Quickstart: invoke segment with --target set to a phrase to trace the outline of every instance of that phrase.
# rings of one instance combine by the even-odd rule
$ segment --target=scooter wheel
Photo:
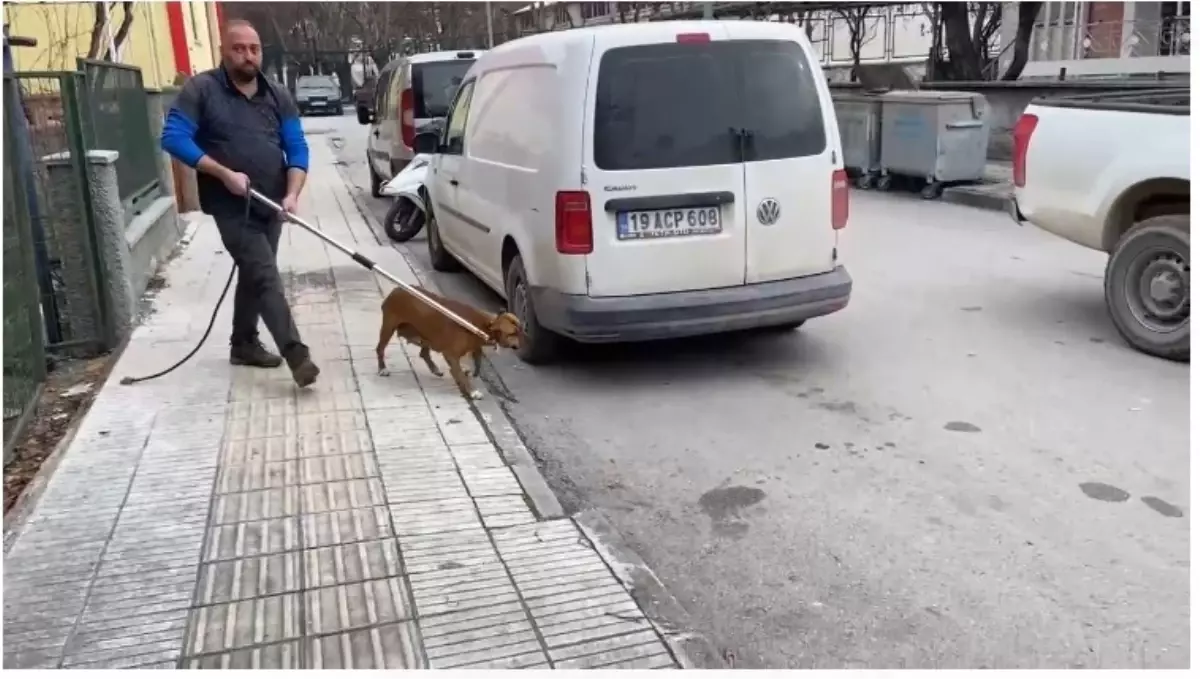
[[[423,212],[415,206],[408,200],[401,199],[394,202],[385,217],[383,225],[386,233],[393,241],[402,243],[410,240],[418,234],[424,226],[425,221]]]

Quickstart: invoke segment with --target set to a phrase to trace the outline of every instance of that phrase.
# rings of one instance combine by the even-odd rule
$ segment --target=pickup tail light
[[[1029,145],[1038,122],[1037,116],[1030,114],[1023,114],[1018,120],[1013,130],[1013,184],[1017,187],[1024,187],[1026,180],[1026,164]]]
[[[560,191],[556,194],[555,207],[555,238],[557,251],[562,254],[577,255],[590,254],[593,250],[593,236],[590,195],[587,191]]]
[[[849,211],[849,182],[847,174],[844,169],[833,170],[831,181],[831,221],[833,230],[839,230],[845,227],[848,221]]]
[[[399,108],[399,112],[401,135],[403,143],[407,148],[412,148],[415,138],[414,92],[412,88],[408,88],[403,91],[400,99]]]

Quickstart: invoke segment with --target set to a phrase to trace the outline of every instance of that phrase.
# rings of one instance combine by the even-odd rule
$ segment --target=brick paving
[[[231,367],[226,358],[232,299],[227,299],[210,340],[189,364],[162,379],[133,386],[118,385],[120,377],[158,371],[186,353],[202,333],[230,266],[211,221],[200,218],[182,255],[170,264],[153,313],[133,336],[4,559],[4,667],[205,668],[621,667],[670,668],[678,663],[623,584],[570,519],[539,520],[477,414],[448,379],[431,376],[410,348],[394,342],[389,350],[390,377],[376,376],[374,360],[381,297],[388,285],[298,227],[286,230],[279,257],[298,325],[323,373],[312,389],[296,390],[287,371]],[[307,219],[409,281],[416,280],[398,252],[375,241],[337,173],[332,152],[319,137],[311,140],[314,166],[302,211]]]

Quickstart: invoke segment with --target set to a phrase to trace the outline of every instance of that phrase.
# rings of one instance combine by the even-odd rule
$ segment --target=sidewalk
[[[157,371],[183,356],[201,336],[231,265],[210,220],[194,223],[190,243],[169,267],[153,313],[135,333],[4,559],[4,667],[371,668],[438,667],[677,667],[677,661],[609,564],[570,519],[539,519],[474,409],[458,394],[451,380],[430,375],[410,348],[395,342],[389,347],[390,378],[376,376],[374,353],[383,288],[373,275],[298,227],[286,228],[279,258],[299,328],[323,373],[311,390],[296,390],[287,371],[234,368],[227,362],[232,299],[226,300],[209,341],[189,363],[164,378],[128,387],[118,379]],[[331,150],[321,137],[312,137],[312,169],[302,215],[393,273],[416,282],[400,253],[376,242],[339,177]]]

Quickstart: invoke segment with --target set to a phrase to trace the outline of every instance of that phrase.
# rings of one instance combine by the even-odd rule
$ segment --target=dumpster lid
[[[917,83],[903,65],[895,63],[882,63],[880,64],[860,64],[856,67],[855,74],[862,85],[864,91],[873,93],[902,90],[911,91],[919,89]]]

